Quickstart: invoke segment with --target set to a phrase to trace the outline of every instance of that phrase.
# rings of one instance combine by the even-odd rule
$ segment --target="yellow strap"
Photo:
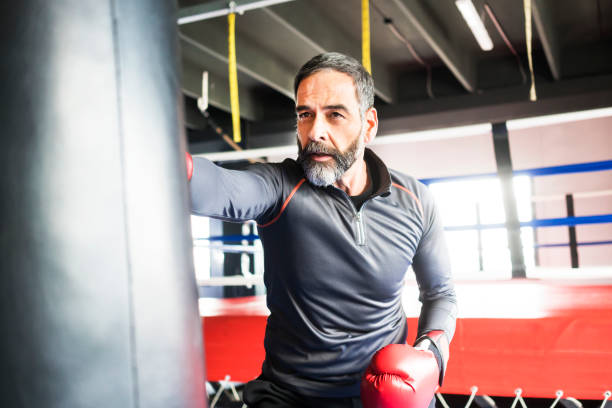
[[[532,50],[532,7],[531,0],[524,0],[525,27],[526,33],[527,52],[528,58],[528,62],[530,73],[531,82],[530,93],[529,101],[536,101],[537,99],[533,67]]]
[[[362,0],[362,64],[371,75],[371,66],[370,43],[370,25],[369,4],[369,0]]]
[[[233,130],[233,141],[237,143],[241,143],[240,122],[239,99],[236,60],[235,37],[235,13],[230,13],[228,16],[228,50],[230,101]]]

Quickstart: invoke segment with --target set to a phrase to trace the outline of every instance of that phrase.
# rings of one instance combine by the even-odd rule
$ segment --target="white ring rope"
[[[608,399],[612,396],[612,392],[608,390],[607,389],[604,393],[604,399],[600,407],[600,408],[604,408]]]
[[[556,398],[550,408],[554,408],[563,395],[563,391],[561,390],[557,390],[555,394],[556,396]]]
[[[609,267],[594,267],[592,268],[582,267],[577,269],[567,268],[531,268],[527,270],[528,276],[539,279],[545,280],[555,276],[570,280],[570,282],[576,279],[577,284],[585,280],[590,280],[605,281],[606,285],[611,283],[609,271]],[[257,284],[263,284],[263,274],[245,272],[245,275],[209,277],[197,277],[197,282],[199,286],[247,286]],[[505,271],[487,270],[488,275],[491,279],[499,280],[503,285],[507,277]],[[483,273],[479,272],[470,274],[462,270],[462,279],[470,281],[482,279]],[[405,280],[407,283],[414,282],[414,277],[408,274]]]
[[[478,391],[478,387],[477,386],[473,386],[470,388],[471,394],[466,404],[465,408],[469,408],[473,401],[477,391]]]
[[[522,393],[522,389],[521,388],[517,388],[515,391],[515,394],[516,396],[511,406],[511,408],[515,408],[518,401],[519,402],[520,401],[523,408],[527,408],[527,407],[522,397],[521,398]]]
[[[261,246],[243,245],[218,245],[194,241],[194,247],[201,248],[208,248],[212,250],[217,250],[222,251],[226,253],[253,253],[251,254],[259,253],[263,253]]]
[[[233,382],[230,382],[231,377],[227,374],[224,379],[219,381],[219,388],[210,404],[210,408],[214,408],[218,401],[221,396],[226,389],[229,389],[232,393],[233,398],[237,401],[242,401],[237,391]]]
[[[246,277],[244,276],[237,275],[235,276],[231,276],[215,277],[204,279],[197,279],[197,284],[200,286],[247,286],[252,285],[263,284],[263,275],[254,275]]]
[[[219,399],[224,391],[228,389],[230,390],[235,401],[240,401],[240,397],[235,387],[234,383],[230,381],[230,375],[226,375],[224,379],[219,381],[219,387],[210,404],[210,408],[214,408]],[[527,408],[526,404],[522,396],[523,389],[517,388],[514,392],[516,396],[510,408],[515,408],[518,402],[520,402],[523,408]],[[470,396],[464,408],[469,408],[473,402],[476,396],[478,389],[477,385],[470,388]],[[550,407],[550,408],[554,408],[562,398],[565,393],[561,390],[557,390],[555,393],[555,399]],[[599,408],[605,408],[607,401],[612,397],[612,393],[610,390],[606,390],[603,394],[604,398]],[[435,396],[439,401],[443,408],[450,408],[450,407],[440,392],[436,392]],[[577,400],[568,396],[565,400],[571,402],[577,407],[582,407],[583,405]],[[493,399],[487,395],[481,395],[491,407],[496,405]],[[207,389],[209,386],[213,390],[212,385],[207,380]],[[246,403],[241,408],[247,408]]]
[[[438,399],[444,408],[450,408],[449,406],[443,397],[441,393],[439,393],[439,392],[435,394]]]
[[[612,190],[600,190],[596,191],[587,191],[581,192],[571,193],[574,199],[587,198],[595,198],[608,196],[612,195]],[[558,201],[565,200],[566,194],[554,194],[552,195],[537,195],[532,197],[531,200],[533,202],[539,202]]]

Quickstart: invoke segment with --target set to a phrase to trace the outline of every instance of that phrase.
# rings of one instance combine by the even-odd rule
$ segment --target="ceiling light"
[[[474,5],[471,0],[456,0],[455,4],[464,19],[471,30],[475,38],[482,50],[489,51],[493,49],[493,43]]]

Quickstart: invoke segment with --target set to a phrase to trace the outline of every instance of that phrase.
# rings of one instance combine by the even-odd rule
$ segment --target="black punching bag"
[[[206,406],[202,340],[192,259],[184,153],[185,143],[178,104],[176,4],[166,0],[27,0],[2,2],[0,6],[1,57],[0,160],[0,327],[0,408],[113,408],[134,407],[185,408]]]

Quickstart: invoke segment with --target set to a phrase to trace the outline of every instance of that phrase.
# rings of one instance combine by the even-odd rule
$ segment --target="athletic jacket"
[[[267,291],[267,305],[270,311],[264,341],[266,356],[262,369],[264,377],[305,395],[328,397],[358,396],[361,375],[375,352],[387,344],[406,342],[406,318],[400,301],[407,267],[413,266],[420,292],[419,298],[423,305],[418,323],[418,335],[434,330],[444,330],[450,342],[455,329],[456,303],[442,226],[431,195],[425,186],[413,178],[388,169],[372,151],[366,149],[365,158],[376,191],[357,211],[346,192],[332,186],[318,188],[307,181],[299,164],[289,158],[281,163],[253,165],[242,171],[223,169],[204,159],[194,157],[194,170],[191,185],[192,210],[194,214],[232,221],[256,220],[263,245],[265,267],[264,280]]]

